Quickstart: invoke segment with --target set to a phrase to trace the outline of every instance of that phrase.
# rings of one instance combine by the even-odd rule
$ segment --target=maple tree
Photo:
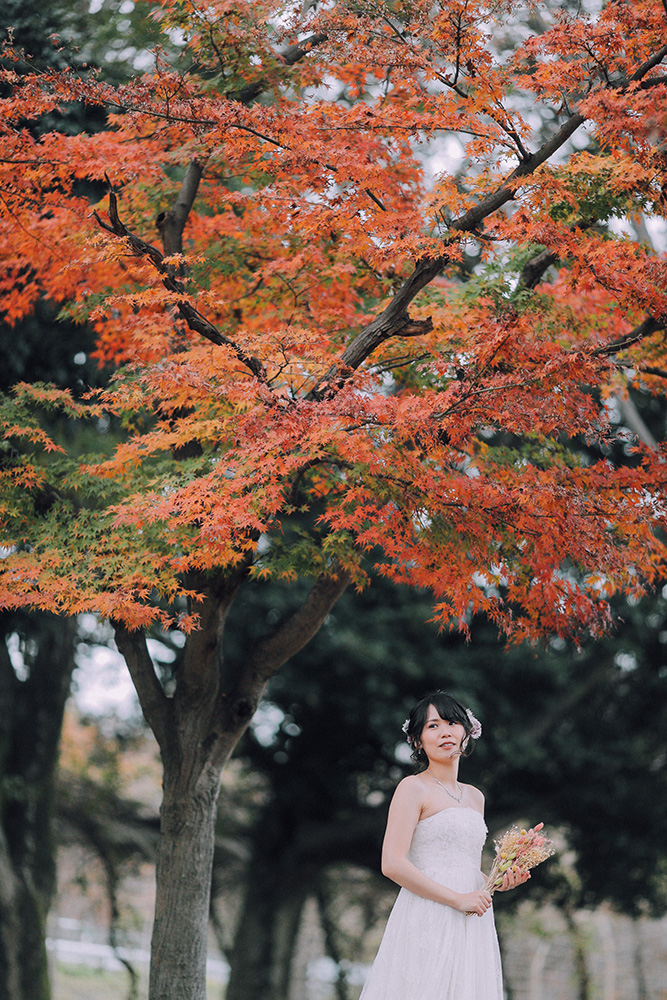
[[[84,398],[46,385],[19,384],[0,407],[3,428],[1,605],[72,614],[91,610],[110,619],[163,757],[164,791],[150,998],[203,998],[212,837],[219,778],[271,675],[313,636],[348,583],[365,585],[364,555],[373,551],[378,573],[433,591],[438,621],[465,629],[471,613],[483,612],[514,639],[602,631],[611,619],[605,599],[618,590],[638,594],[664,570],[664,448],[629,444],[622,451],[606,400],[633,385],[660,394],[666,373],[667,262],[626,226],[639,215],[664,220],[667,185],[665,72],[667,9],[661,0],[613,1],[591,16],[574,16],[549,3],[467,0],[437,3],[352,0],[327,6],[159,0],[154,11],[169,39],[183,39],[182,63],[175,67],[156,51],[154,70],[116,87],[80,70],[14,73],[7,46],[0,111],[0,284],[5,318],[17,322],[43,297],[94,328],[98,360],[117,368],[111,384]],[[226,614],[245,580],[266,577],[313,580],[309,595],[239,660],[223,657]],[[147,628],[178,628],[186,635],[183,661],[172,688],[163,687],[145,639]],[[124,440],[98,435],[95,453],[81,457],[41,417],[56,412],[66,421],[121,426]],[[33,125],[74,104],[107,112],[108,130],[91,134],[42,133]],[[105,179],[109,195],[92,207],[80,185]],[[429,156],[442,160],[449,141],[460,165],[431,172]]]

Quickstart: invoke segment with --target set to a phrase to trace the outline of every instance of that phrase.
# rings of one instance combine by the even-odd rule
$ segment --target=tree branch
[[[550,266],[560,260],[560,254],[545,248],[524,264],[516,287],[515,294],[524,289],[534,289]],[[578,219],[569,226],[569,232],[586,231],[595,225],[599,220],[595,218]]]
[[[159,249],[133,233],[120,221],[117,198],[108,176],[109,196],[108,223],[101,219],[96,211],[92,214],[102,229],[118,237],[125,239],[134,255],[148,260],[162,276],[163,284],[166,289],[180,295],[186,293],[183,284],[175,276]],[[260,360],[248,354],[232,340],[225,336],[186,299],[181,299],[176,303],[179,313],[191,329],[217,345],[226,345],[232,348],[238,360],[251,371],[254,376],[266,384],[267,380],[265,368]]]
[[[288,618],[269,636],[259,641],[251,652],[243,672],[260,680],[264,683],[292,656],[301,650],[316,634],[334,605],[346,588],[350,580],[350,574],[340,567],[337,572],[320,576],[299,608]]]
[[[635,82],[642,79],[650,69],[662,62],[667,54],[667,44],[665,44],[651,57],[642,64],[630,78],[630,82]],[[667,83],[667,78],[659,78],[660,82]],[[623,84],[618,85],[621,89]],[[651,83],[656,82],[652,79]]]
[[[398,290],[386,308],[352,340],[338,361],[328,371],[318,386],[310,395],[314,398],[335,394],[353,370],[357,368],[389,337],[402,335],[409,324],[416,325],[408,316],[407,308],[419,292],[436,277],[450,260],[450,252],[446,251],[438,257],[418,260],[411,275]],[[531,173],[563,145],[585,120],[583,115],[575,113],[539,151],[523,160],[499,187],[458,219],[450,222],[451,233],[477,232],[482,221],[513,198],[521,179]],[[458,243],[458,238],[451,234],[445,241],[446,246]],[[412,335],[428,332],[427,319],[421,331],[414,331]]]
[[[156,224],[161,237],[165,256],[182,253],[184,228],[195,200],[203,173],[203,166],[199,158],[193,158],[189,164],[177,198],[171,209],[157,215]],[[265,381],[265,372],[259,360],[248,356],[220,333],[217,328],[186,302],[179,303],[179,311],[191,329],[217,344],[225,343],[234,347],[240,359],[249,366],[256,376]],[[327,34],[317,33],[297,44],[290,46],[280,54],[279,58],[284,65],[291,66],[303,59],[312,48],[327,39]],[[270,84],[265,76],[254,83],[235,93],[229,94],[228,98],[248,105]],[[135,237],[134,252],[141,248],[140,255],[149,257],[160,272],[175,278],[174,270],[158,260],[151,245]],[[123,226],[125,236],[129,239],[133,235]],[[109,228],[94,214],[98,222],[104,228]],[[165,286],[172,290],[181,290],[175,287],[171,289],[165,280]],[[117,224],[121,225],[116,209]],[[115,235],[121,235],[114,228]]]
[[[644,373],[665,379],[667,379],[667,370],[659,368],[654,366],[646,365],[641,365],[639,368],[640,371]]]
[[[182,252],[182,238],[184,227],[194,202],[203,173],[203,165],[198,158],[193,158],[189,164],[178,196],[172,208],[158,215],[156,224],[161,235],[166,256]],[[301,42],[289,47],[277,56],[283,64],[289,66],[293,65],[305,57],[310,50],[327,38],[326,34],[320,33],[313,35]],[[271,83],[265,76],[261,78],[239,91],[227,95],[228,99],[247,105],[262,93]]]
[[[657,449],[658,445],[656,440],[647,426],[630,396],[619,392],[614,394],[614,398],[618,404],[623,422],[628,429],[641,441],[648,447],[653,450]]]
[[[183,233],[186,222],[193,205],[203,173],[203,167],[199,160],[195,158],[189,164],[180,191],[172,208],[165,212],[161,212],[156,219],[156,225],[161,235],[165,256],[183,253]]]
[[[277,56],[284,65],[291,66],[303,59],[311,49],[326,40],[328,36],[324,33],[316,33],[298,43],[291,45]],[[270,86],[270,81],[266,77],[262,77],[238,91],[227,94],[228,99],[248,105]]]
[[[218,693],[220,677],[220,654],[226,620],[239,589],[249,574],[254,555],[250,549],[236,566],[212,579],[209,573],[201,572],[191,572],[186,575],[185,582],[188,588],[204,594],[202,599],[189,601],[189,612],[199,618],[198,628],[188,637],[177,689],[177,698],[184,697],[189,700],[202,696],[212,705]],[[252,533],[255,540],[258,534]]]
[[[557,262],[559,258],[558,254],[546,248],[539,253],[525,264],[521,272],[517,286],[516,292],[526,289],[534,289],[540,281],[548,268]]]
[[[126,662],[139,699],[144,717],[153,732],[160,747],[165,748],[171,726],[171,704],[164,692],[156,674],[153,662],[148,651],[144,630],[132,631],[122,624],[114,624],[115,642]]]
[[[665,328],[667,321],[667,317],[657,321],[656,319],[649,315],[625,337],[594,349],[589,352],[591,357],[609,356],[617,353],[660,330]]]
[[[336,392],[353,371],[388,337],[399,335],[408,318],[407,309],[415,296],[439,274],[449,261],[451,255],[446,251],[436,258],[418,260],[413,272],[397,292],[386,309],[356,336],[336,364],[331,367],[318,387],[310,396],[315,397]],[[519,184],[562,147],[565,143],[586,120],[586,116],[579,111],[569,117],[551,138],[534,153],[526,155],[503,183],[460,217],[450,222],[450,233],[477,233],[482,222],[514,198]],[[637,82],[667,55],[667,44],[639,67],[630,78],[630,82]],[[455,244],[455,237],[451,235],[445,239],[445,246]],[[624,84],[612,84],[607,89],[623,90]],[[325,386],[324,392],[319,386]]]
[[[159,214],[156,220],[156,225],[161,235],[165,256],[182,253],[184,228],[195,199],[203,173],[203,163],[196,157],[190,161],[179,193],[175,202],[171,208]],[[284,65],[290,66],[303,59],[312,48],[326,39],[326,34],[321,33],[313,35],[301,42],[288,47],[278,57]],[[249,104],[269,86],[269,81],[265,76],[237,92],[228,94],[228,99],[244,104]]]

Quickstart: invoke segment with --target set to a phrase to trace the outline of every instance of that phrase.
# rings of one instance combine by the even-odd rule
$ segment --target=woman
[[[472,741],[480,737],[482,728],[471,712],[449,695],[439,691],[423,698],[413,709],[403,728],[422,771],[399,782],[390,807],[382,853],[382,872],[402,887],[390,916],[380,948],[359,1000],[503,1000],[501,965],[490,894],[483,887],[486,881],[480,870],[481,851],[488,832],[483,818],[484,796],[477,788],[458,781],[459,760],[472,750]],[[529,878],[528,873],[507,872],[501,889],[509,890]]]

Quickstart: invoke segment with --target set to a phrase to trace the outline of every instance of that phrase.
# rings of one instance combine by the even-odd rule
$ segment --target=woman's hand
[[[530,877],[530,873],[522,870],[516,865],[504,872],[502,884],[498,887],[496,891],[507,891],[515,888],[519,885],[527,881]]]
[[[482,916],[490,907],[492,902],[490,893],[486,889],[481,889],[473,892],[463,894],[459,894],[455,907],[458,910],[464,913]]]

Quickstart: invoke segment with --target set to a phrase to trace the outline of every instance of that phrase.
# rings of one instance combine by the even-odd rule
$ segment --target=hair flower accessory
[[[470,737],[475,740],[479,739],[482,733],[482,727],[480,722],[474,715],[470,709],[466,709],[467,716],[471,725]]]
[[[401,728],[403,733],[407,736],[409,728],[409,724],[410,722],[409,718],[406,718]]]

